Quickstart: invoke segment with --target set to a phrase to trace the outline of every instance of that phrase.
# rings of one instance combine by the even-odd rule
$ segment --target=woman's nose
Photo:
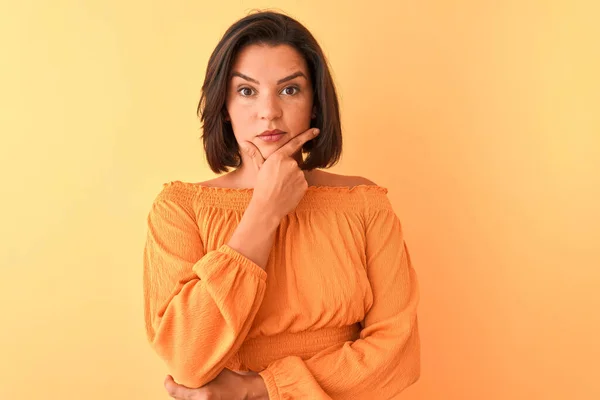
[[[269,94],[264,96],[259,105],[259,117],[262,119],[272,120],[281,117],[281,108],[279,102],[279,98],[274,94]]]

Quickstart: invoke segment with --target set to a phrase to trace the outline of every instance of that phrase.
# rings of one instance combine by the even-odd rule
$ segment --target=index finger
[[[164,381],[164,385],[170,397],[177,400],[192,400],[194,395],[195,390],[186,387],[175,382],[173,378],[169,374]]]
[[[291,156],[301,149],[304,144],[308,141],[316,137],[320,132],[318,128],[311,128],[306,131],[290,140],[283,146],[276,151],[285,154],[283,155]]]
[[[251,142],[245,141],[240,144],[240,149],[244,152],[249,156],[253,163],[257,171],[261,168],[265,160],[257,147]]]

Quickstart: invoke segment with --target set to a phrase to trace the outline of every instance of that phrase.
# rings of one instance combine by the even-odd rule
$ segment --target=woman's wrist
[[[268,230],[276,230],[280,224],[283,216],[279,215],[274,209],[272,205],[262,203],[258,200],[256,198],[252,198],[244,214],[248,213],[253,220],[258,222]]]
[[[260,375],[256,374],[243,376],[247,383],[247,400],[269,400],[268,392],[265,383],[263,379]]]

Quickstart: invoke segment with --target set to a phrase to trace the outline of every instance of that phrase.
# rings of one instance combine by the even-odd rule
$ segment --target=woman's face
[[[291,139],[308,129],[313,115],[313,88],[310,80],[306,62],[300,53],[289,45],[278,45],[274,47],[263,45],[249,45],[239,52],[232,67],[228,83],[226,107],[237,142],[249,141],[256,145],[265,159]],[[277,129],[285,133],[277,137],[265,138],[258,137],[264,132]]]

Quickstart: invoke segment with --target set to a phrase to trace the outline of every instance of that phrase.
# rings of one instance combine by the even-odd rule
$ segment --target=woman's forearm
[[[275,215],[257,203],[251,202],[245,212],[240,222],[229,241],[228,245],[233,249],[254,262],[264,270],[273,244],[276,232],[281,220],[279,216]]]

